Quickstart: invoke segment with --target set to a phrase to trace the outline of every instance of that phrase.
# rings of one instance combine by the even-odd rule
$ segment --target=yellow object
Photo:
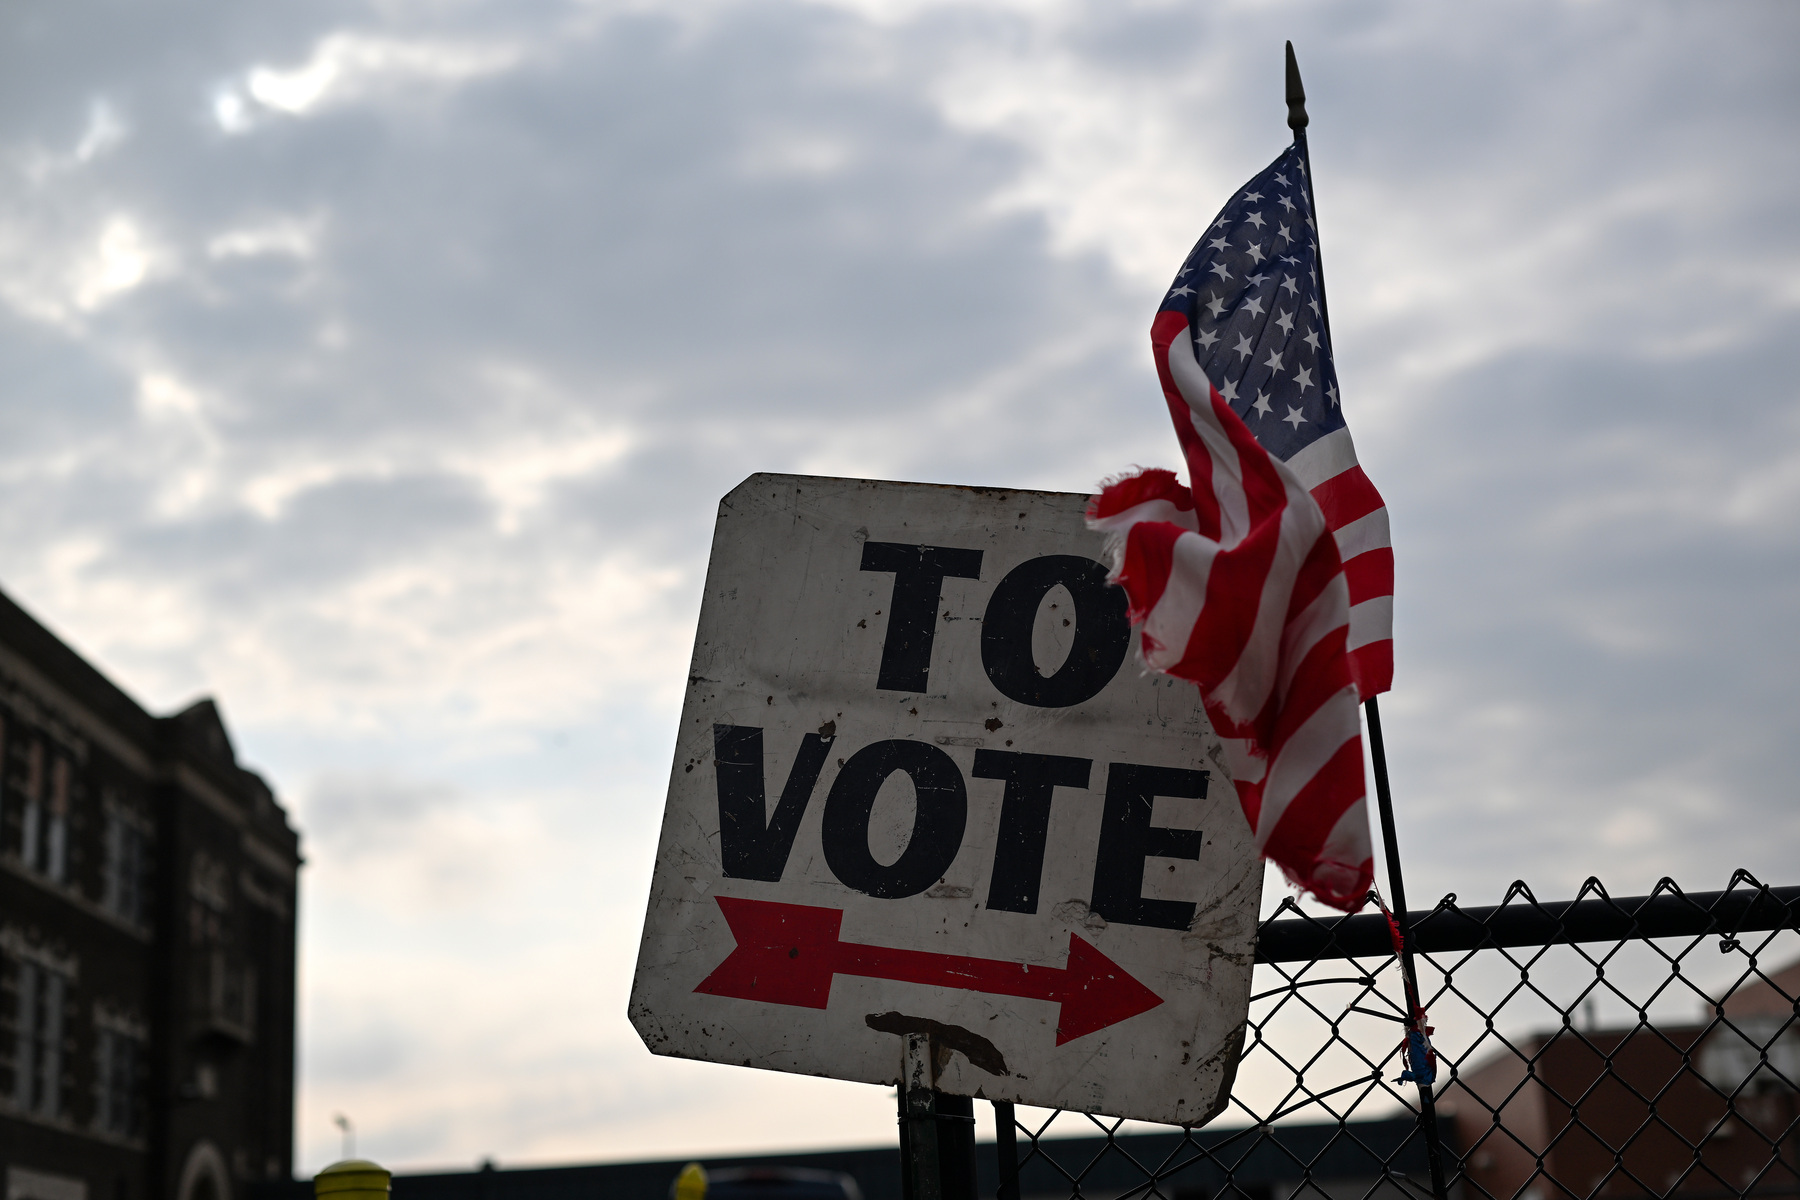
[[[709,1182],[704,1168],[698,1162],[688,1164],[678,1175],[672,1190],[672,1200],[704,1200]]]
[[[331,1196],[331,1200],[388,1200],[391,1189],[391,1173],[373,1162],[359,1159],[349,1159],[327,1166],[314,1177],[315,1197]]]

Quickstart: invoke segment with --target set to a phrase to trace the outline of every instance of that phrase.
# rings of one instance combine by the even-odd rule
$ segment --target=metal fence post
[[[942,1200],[977,1200],[975,1120],[973,1113],[973,1101],[967,1097],[953,1096],[934,1092]]]
[[[1014,1106],[1011,1102],[995,1101],[993,1105],[996,1127],[996,1152],[998,1176],[997,1200],[1020,1200],[1019,1173]]]

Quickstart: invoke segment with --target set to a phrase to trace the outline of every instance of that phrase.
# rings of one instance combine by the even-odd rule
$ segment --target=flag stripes
[[[1184,488],[1168,470],[1148,470],[1113,481],[1089,504],[1089,525],[1109,534],[1116,583],[1125,589],[1147,666],[1197,683],[1258,849],[1320,900],[1348,910],[1360,903],[1373,877],[1363,783],[1358,695],[1348,657],[1350,593],[1336,541],[1318,505],[1291,470],[1271,457],[1200,370],[1180,314],[1162,313],[1152,328],[1159,372],[1194,487]]]

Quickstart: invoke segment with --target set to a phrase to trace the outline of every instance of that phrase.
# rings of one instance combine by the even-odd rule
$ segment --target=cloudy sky
[[[156,711],[218,695],[246,760],[268,774],[305,835],[301,1165],[336,1157],[332,1113],[350,1113],[365,1151],[396,1165],[558,1161],[891,1139],[884,1091],[650,1058],[623,1010],[716,498],[759,470],[1081,490],[1130,463],[1174,464],[1146,340],[1159,294],[1212,212],[1285,144],[1280,46],[1292,37],[1307,73],[1318,202],[1345,403],[1365,465],[1390,502],[1398,561],[1397,688],[1384,705],[1411,893],[1491,903],[1515,876],[1554,896],[1599,873],[1617,894],[1641,894],[1663,875],[1716,889],[1738,865],[1791,884],[1800,832],[1800,394],[1800,204],[1798,8],[1774,3],[932,3],[927,0],[337,0],[275,4],[29,0],[0,13],[0,584]]]

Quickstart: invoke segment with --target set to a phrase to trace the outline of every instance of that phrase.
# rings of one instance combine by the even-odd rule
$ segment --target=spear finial
[[[1292,42],[1288,41],[1286,45],[1286,101],[1289,109],[1287,122],[1297,138],[1302,135],[1309,122],[1305,107],[1305,95]]]

